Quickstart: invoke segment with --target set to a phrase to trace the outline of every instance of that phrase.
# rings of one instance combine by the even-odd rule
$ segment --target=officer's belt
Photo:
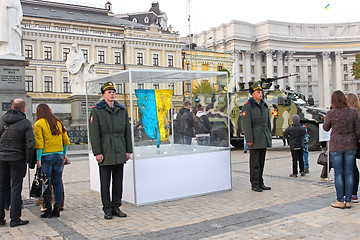
[[[103,136],[110,137],[124,137],[124,134],[122,133],[110,133],[108,134],[103,134]]]

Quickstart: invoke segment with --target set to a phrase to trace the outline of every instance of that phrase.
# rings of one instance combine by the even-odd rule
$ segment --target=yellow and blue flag
[[[325,6],[325,10],[328,10],[330,6],[330,3],[329,3]]]

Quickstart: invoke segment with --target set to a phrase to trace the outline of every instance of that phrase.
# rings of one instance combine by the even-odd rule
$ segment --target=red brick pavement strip
[[[39,219],[40,208],[32,206],[25,206],[22,219],[30,219],[30,225],[10,229],[8,224],[0,227],[0,239],[61,239],[65,238],[114,239],[120,238],[137,239],[142,239],[160,234],[166,234],[177,228],[187,230],[177,237],[181,239],[188,234],[194,234],[193,228],[200,227],[197,237],[207,239],[291,239],[295,238],[322,239],[329,236],[341,239],[345,236],[359,235],[360,213],[360,208],[356,205],[349,210],[340,210],[329,207],[329,203],[335,199],[334,187],[328,187],[318,184],[321,167],[316,164],[316,159],[319,152],[310,152],[310,172],[307,176],[294,179],[287,177],[291,172],[291,160],[289,151],[281,149],[267,152],[267,160],[265,168],[265,183],[273,188],[270,192],[256,193],[250,190],[248,171],[248,155],[240,151],[232,151],[232,166],[233,190],[202,196],[137,207],[124,202],[122,209],[128,213],[129,217],[124,219],[119,218],[109,221],[104,220],[101,205],[100,194],[89,190],[89,167],[86,159],[74,161],[70,165],[65,167],[64,180],[66,196],[65,209],[59,219]],[[240,223],[231,227],[234,216],[243,217],[250,213],[261,213],[265,211],[273,212],[279,219],[263,218],[267,221],[250,226]],[[317,208],[302,212],[294,212],[291,208],[297,205],[301,206],[307,199],[317,199],[317,196],[328,196],[325,202],[317,201]],[[219,230],[207,235],[201,236],[201,228],[208,223]],[[288,210],[289,214],[279,211],[282,209]],[[218,224],[219,220],[223,220],[227,225],[223,224]],[[337,229],[340,233],[332,231],[332,228]],[[26,188],[22,194],[27,195]]]

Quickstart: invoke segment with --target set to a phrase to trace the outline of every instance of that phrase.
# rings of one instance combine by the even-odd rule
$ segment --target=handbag
[[[358,141],[357,144],[356,158],[359,159],[360,159],[360,141]]]
[[[33,180],[30,192],[30,196],[33,197],[37,198],[41,197],[42,191],[42,184],[40,176],[40,169],[37,169],[35,175],[34,180]]]
[[[51,191],[50,187],[49,180],[46,175],[46,174],[42,172],[41,177],[42,187],[42,191],[41,196],[45,198],[47,197],[51,197]]]
[[[327,165],[327,153],[325,152],[321,152],[323,153],[320,153],[317,160],[317,164],[325,166]]]

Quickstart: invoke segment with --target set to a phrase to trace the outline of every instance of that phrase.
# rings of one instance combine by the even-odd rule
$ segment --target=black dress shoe
[[[271,187],[268,187],[263,184],[261,184],[260,187],[262,190],[271,190]]]
[[[6,219],[3,219],[0,221],[0,225],[5,225],[6,221]]]
[[[258,186],[252,186],[252,190],[258,192],[262,192],[262,189]]]
[[[104,215],[104,219],[108,220],[113,219],[113,217],[112,213],[105,213]]]
[[[15,227],[28,224],[30,222],[27,220],[22,220],[20,219],[19,221],[15,222],[10,221],[10,227]]]
[[[112,214],[118,217],[127,217],[127,214],[123,212],[118,208],[118,209],[112,211]]]

